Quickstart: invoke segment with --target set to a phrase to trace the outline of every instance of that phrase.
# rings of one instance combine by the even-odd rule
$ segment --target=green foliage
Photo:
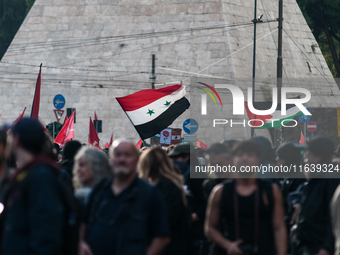
[[[0,55],[0,59],[1,59],[21,25],[26,16],[26,15],[33,4],[35,0],[0,0]]]
[[[340,9],[340,1],[336,0],[297,0],[306,20],[312,31],[318,43],[328,65],[334,77],[340,77],[340,21],[339,17]]]

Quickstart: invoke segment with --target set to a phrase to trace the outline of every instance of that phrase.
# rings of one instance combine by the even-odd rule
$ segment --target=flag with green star
[[[188,109],[190,105],[189,101],[185,97],[186,92],[185,90],[185,86],[181,85],[172,85],[158,89],[150,89],[139,91],[133,94],[123,97],[116,98],[119,103],[134,126],[142,139],[148,138],[160,133],[164,129],[171,125],[171,123],[187,109]]]

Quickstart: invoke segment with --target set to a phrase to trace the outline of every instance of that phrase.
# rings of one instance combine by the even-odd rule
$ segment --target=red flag
[[[109,148],[110,147],[108,143],[106,143],[104,148]]]
[[[299,142],[299,144],[305,144],[305,140],[303,135],[302,132],[301,130],[301,132]]]
[[[102,149],[101,148],[99,144],[100,139],[99,138],[97,133],[95,129],[95,127],[92,121],[91,117],[90,116],[89,129],[89,137],[88,144],[98,148],[98,149]]]
[[[22,113],[13,123],[14,124],[16,124],[23,116],[26,109],[26,107],[25,107]]]
[[[196,139],[196,148],[200,148],[204,150],[208,148],[208,145],[204,143],[198,139]]]
[[[74,138],[74,117],[75,111],[74,111],[71,116],[67,119],[62,128],[55,139],[54,142],[62,146]]]
[[[98,117],[97,116],[96,111],[94,111],[94,120],[98,121]]]
[[[141,138],[136,145],[136,146],[138,150],[141,149],[141,148],[143,141]]]
[[[33,101],[31,113],[31,118],[33,118],[38,119],[39,111],[40,100],[41,82],[41,69],[42,65],[41,63],[36,85],[34,99]]]
[[[110,139],[109,147],[110,146],[111,146],[113,142],[113,132]]]

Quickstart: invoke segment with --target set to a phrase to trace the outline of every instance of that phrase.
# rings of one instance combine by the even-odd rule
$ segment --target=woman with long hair
[[[177,173],[171,160],[167,155],[165,151],[160,148],[156,147],[154,148],[149,148],[141,154],[138,164],[138,168],[140,172],[140,177],[155,185],[162,193],[165,199],[169,224],[171,233],[171,242],[164,250],[162,254],[165,255],[182,255],[187,254],[188,232],[188,228],[190,219],[190,215],[187,209],[185,196],[186,196],[183,186],[183,181],[182,176]]]
[[[87,147],[83,147],[78,152],[75,157],[75,162],[73,170],[73,185],[75,189],[75,196],[82,202],[83,202],[88,193],[91,191],[94,184],[104,178],[108,178],[112,177],[112,173],[109,164],[108,159],[105,153],[95,148]]]

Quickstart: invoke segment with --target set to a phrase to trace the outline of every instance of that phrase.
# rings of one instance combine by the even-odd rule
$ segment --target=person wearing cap
[[[186,143],[181,143],[176,145],[173,149],[168,155],[172,159],[174,163],[180,170],[182,174],[189,193],[187,197],[189,207],[191,211],[192,218],[192,222],[190,226],[190,230],[191,236],[194,246],[192,254],[207,254],[209,248],[209,244],[204,234],[204,225],[206,206],[206,200],[204,196],[203,189],[203,183],[204,179],[200,178],[190,178],[190,170],[199,165],[198,159],[196,154],[190,154],[196,152],[192,144]]]
[[[307,173],[308,183],[304,190],[303,196],[301,202],[301,208],[292,230],[293,232],[292,237],[293,251],[294,255],[306,254],[329,255],[334,253],[334,238],[332,232],[330,216],[330,202],[336,188],[339,183],[339,180],[334,178],[329,178],[328,173],[320,171],[322,172]],[[307,145],[306,160],[306,167],[312,167],[311,164],[318,164],[330,166],[332,157],[334,152],[334,143],[330,138],[324,137],[316,137]]]
[[[185,183],[190,177],[190,144],[188,143],[181,143],[177,145],[168,153],[169,157],[173,159],[174,163],[180,170],[183,176]]]
[[[2,250],[2,254],[8,255],[15,254],[42,254],[57,255],[62,254],[62,237],[64,212],[64,208],[59,190],[58,179],[59,168],[57,164],[51,159],[42,154],[45,141],[47,138],[43,128],[40,123],[33,119],[23,118],[15,124],[12,130],[12,144],[11,148],[16,157],[19,168],[15,170],[13,174],[9,176],[8,185],[8,192],[4,203],[5,209],[5,219],[3,231]]]

